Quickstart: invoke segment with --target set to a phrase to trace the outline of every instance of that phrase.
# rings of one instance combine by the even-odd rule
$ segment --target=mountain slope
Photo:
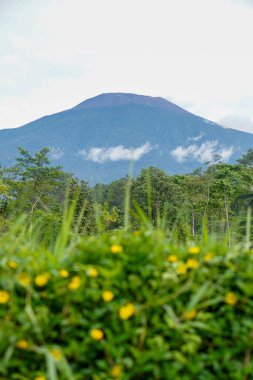
[[[51,148],[51,159],[54,164],[63,165],[64,169],[71,172],[93,184],[99,181],[107,182],[128,174],[130,161],[134,159],[135,173],[147,166],[156,166],[170,173],[182,173],[191,171],[205,162],[211,160],[214,154],[220,154],[224,159],[232,162],[244,152],[253,146],[253,134],[225,128],[193,114],[162,98],[155,98],[131,94],[103,94],[83,102],[71,109],[39,119],[19,128],[0,131],[0,163],[5,166],[12,164],[17,154],[17,146],[22,146],[33,153],[46,146]]]

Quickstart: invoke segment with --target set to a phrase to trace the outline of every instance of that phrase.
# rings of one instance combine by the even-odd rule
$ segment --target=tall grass
[[[34,232],[32,240],[23,218],[0,240],[0,291],[6,293],[0,293],[0,352],[2,359],[0,363],[0,378],[21,380],[42,379],[52,380],[111,379],[187,379],[212,380],[216,378],[243,379],[252,374],[253,362],[245,360],[251,347],[251,340],[253,303],[251,282],[253,278],[253,257],[251,252],[242,245],[230,249],[226,243],[217,243],[205,234],[202,245],[197,246],[190,243],[176,244],[159,228],[152,229],[148,216],[142,215],[144,223],[139,231],[122,230],[109,233],[104,232],[98,236],[80,236],[71,224],[75,206],[73,202],[66,210],[61,230],[55,244],[50,248],[39,242]],[[4,294],[8,295],[8,300],[4,299]]]

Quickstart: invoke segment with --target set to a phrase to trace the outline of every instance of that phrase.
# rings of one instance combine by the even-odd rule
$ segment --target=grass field
[[[104,233],[97,237],[83,237],[69,234],[65,227],[52,249],[46,248],[30,237],[20,224],[0,239],[0,357],[0,379],[34,380],[133,379],[205,380],[214,379],[252,379],[253,365],[251,354],[253,343],[253,253],[243,244],[229,249],[226,243],[217,243],[210,241],[198,246],[193,243],[172,245],[162,231],[147,229],[131,232]]]

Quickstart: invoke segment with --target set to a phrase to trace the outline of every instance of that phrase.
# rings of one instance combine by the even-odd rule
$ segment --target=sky
[[[107,92],[127,92],[153,96],[161,96],[179,105],[196,114],[226,126],[246,131],[253,132],[253,0],[0,0],[0,129],[17,127],[43,116],[70,108],[90,97]]]

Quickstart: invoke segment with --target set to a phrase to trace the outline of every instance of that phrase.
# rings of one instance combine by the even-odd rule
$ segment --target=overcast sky
[[[0,129],[17,127],[42,116],[69,108],[88,98],[104,92],[130,92],[147,95],[164,97],[184,107],[194,113],[235,128],[253,132],[253,0],[0,0]]]

